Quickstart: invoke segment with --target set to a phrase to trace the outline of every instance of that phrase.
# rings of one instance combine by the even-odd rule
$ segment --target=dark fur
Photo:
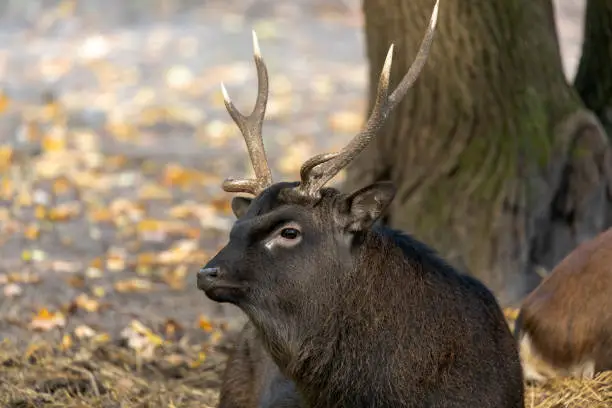
[[[294,381],[307,406],[314,408],[349,407],[494,407],[515,408],[524,406],[522,373],[517,348],[500,308],[490,291],[476,279],[459,274],[424,244],[400,232],[372,226],[393,197],[389,184],[379,183],[346,196],[333,189],[323,189],[321,201],[311,202],[295,199],[285,188],[296,184],[277,183],[256,197],[245,212],[246,199],[234,198],[233,207],[239,218],[230,234],[230,242],[205,266],[221,268],[214,284],[198,276],[198,284],[213,300],[234,303],[248,315],[264,347],[283,373]],[[274,227],[285,221],[294,221],[302,227],[303,239],[296,247],[267,250],[262,243],[272,235]],[[254,364],[245,356],[244,366]]]
[[[524,300],[515,325],[515,336],[520,340],[525,334],[529,334],[533,346],[544,361],[553,367],[563,370],[587,360],[595,361],[595,372],[612,370],[612,229],[608,229],[589,241],[582,243],[562,260],[530,295]]]
[[[300,397],[296,390],[293,382],[283,375],[259,340],[254,326],[251,322],[247,322],[238,337],[235,348],[228,360],[222,381],[220,396],[219,408],[305,408],[300,402]]]

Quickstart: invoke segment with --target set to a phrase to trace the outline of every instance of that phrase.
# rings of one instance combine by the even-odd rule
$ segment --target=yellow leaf
[[[48,134],[43,137],[42,142],[42,149],[46,152],[51,152],[62,151],[66,149],[66,140],[58,135],[52,135]]]
[[[92,210],[89,214],[90,219],[91,221],[96,223],[109,222],[113,221],[114,217],[112,212],[107,208],[97,208],[99,209]]]
[[[32,252],[28,250],[23,250],[21,256],[22,260],[27,262],[32,260]]]
[[[61,344],[61,348],[64,350],[71,348],[73,343],[72,338],[69,334],[64,334],[62,338]]]
[[[104,287],[100,286],[93,286],[91,290],[93,295],[99,298],[101,298],[105,296],[105,291]]]
[[[48,331],[58,327],[64,327],[66,324],[66,320],[63,314],[59,312],[51,312],[47,309],[43,308],[35,315],[30,323],[30,328],[34,330],[41,331]]]
[[[144,252],[146,253],[142,253],[138,254],[136,262],[138,266],[142,267],[143,266],[150,266],[155,264],[158,262],[157,259],[158,258],[157,254],[156,254],[152,252]]]
[[[98,344],[108,343],[110,340],[111,339],[109,334],[107,333],[102,333],[93,337],[92,340],[93,343]]]
[[[78,296],[75,300],[75,304],[81,309],[85,310],[89,312],[96,312],[99,310],[100,304],[98,301],[90,297],[83,293]]]
[[[138,292],[144,292],[152,290],[152,283],[148,280],[133,278],[135,279],[122,280],[115,282],[114,286],[115,290],[121,293]]]
[[[33,201],[32,195],[28,189],[24,188],[21,188],[19,194],[17,198],[17,202],[20,206],[24,207],[28,207],[32,205]]]
[[[4,172],[8,171],[9,168],[12,163],[14,155],[14,152],[12,147],[7,145],[0,145],[0,169],[3,173]]]
[[[40,233],[40,229],[37,225],[33,224],[31,224],[26,227],[24,231],[24,235],[27,239],[31,240],[35,240],[39,238]]]
[[[124,270],[126,266],[126,262],[124,258],[121,256],[117,254],[110,254],[107,259],[106,264],[106,268],[110,271],[116,272]]]
[[[50,346],[46,343],[34,343],[29,345],[25,351],[24,356],[27,359],[31,358],[36,352],[50,348],[48,347]]]
[[[0,113],[4,113],[8,108],[10,104],[10,100],[6,93],[2,91],[0,91]]]
[[[180,290],[184,289],[185,285],[185,278],[187,274],[187,265],[179,265],[178,267],[167,272],[162,275],[164,282],[174,290]]]
[[[201,329],[206,332],[212,332],[213,328],[212,324],[211,323],[205,316],[201,315],[199,318],[198,325],[200,328]]]
[[[137,333],[146,337],[152,344],[159,345],[163,344],[163,339],[159,336],[155,334],[147,327],[143,324],[137,320],[132,320],[130,327]]]
[[[223,337],[223,336],[222,332],[218,331],[215,331],[211,334],[209,342],[214,345],[218,344]]]
[[[516,320],[520,311],[520,309],[516,308],[505,308],[503,311],[506,318],[512,320]]]
[[[48,216],[49,220],[57,222],[70,220],[79,215],[81,207],[81,203],[75,201],[61,204],[54,208],[50,209]]]
[[[69,191],[70,187],[70,182],[64,177],[63,177],[56,179],[53,183],[53,187],[52,187],[55,194],[58,195],[64,194]]]
[[[164,188],[158,185],[152,183],[148,183],[139,189],[138,194],[139,199],[144,200],[161,200],[173,198],[171,192]]]
[[[44,206],[38,205],[37,205],[35,209],[35,216],[37,219],[41,219],[41,220],[46,218],[47,211]]]
[[[198,354],[198,358],[195,360],[191,361],[189,365],[190,365],[191,368],[196,368],[200,366],[206,359],[206,353],[204,352],[199,352]]]

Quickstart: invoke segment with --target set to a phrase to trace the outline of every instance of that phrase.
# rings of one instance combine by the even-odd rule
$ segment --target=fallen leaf
[[[34,224],[30,224],[25,228],[24,233],[24,235],[27,239],[32,240],[36,240],[39,238],[40,234],[40,229],[38,225]]]
[[[63,314],[59,312],[51,312],[47,309],[43,308],[35,315],[30,323],[30,328],[37,331],[47,331],[51,330],[55,328],[64,327],[66,324],[66,320]]]
[[[23,289],[19,285],[14,283],[10,283],[3,287],[4,296],[9,297],[16,297],[20,296],[23,292]]]
[[[74,218],[80,214],[81,208],[81,203],[77,201],[72,202],[64,203],[54,208],[50,209],[47,217],[52,221],[58,222],[59,221],[66,221]]]
[[[206,353],[204,352],[199,352],[198,355],[197,359],[190,362],[189,366],[192,368],[196,368],[200,366],[201,364],[205,362],[206,358]]]
[[[67,350],[71,348],[73,344],[72,337],[68,334],[64,334],[61,341],[61,346],[62,350]]]
[[[209,333],[213,331],[213,327],[211,323],[205,316],[201,315],[200,316],[198,321],[198,325],[200,329],[204,331]]]
[[[100,309],[100,304],[97,300],[90,297],[86,294],[82,293],[75,298],[74,302],[78,308],[85,310],[89,312],[96,312]]]
[[[96,335],[96,332],[90,327],[86,325],[80,325],[75,328],[74,332],[76,337],[79,338],[90,338]]]
[[[91,221],[97,223],[108,222],[112,222],[114,218],[114,216],[110,209],[106,208],[100,208],[92,210],[89,213],[89,217]]]
[[[68,277],[67,282],[71,287],[76,288],[83,288],[85,284],[85,280],[83,276],[77,275],[73,276]]]
[[[5,112],[8,108],[10,104],[10,100],[9,98],[4,91],[1,91],[0,94],[0,113],[1,113]]]
[[[146,292],[152,290],[152,282],[142,279],[135,278],[131,279],[123,280],[115,282],[114,287],[116,291],[121,293],[140,292]]]
[[[116,253],[114,254],[109,254],[106,261],[106,268],[110,271],[116,272],[124,270],[126,266],[126,260],[123,254]]]
[[[164,200],[172,198],[172,193],[165,188],[156,184],[152,183],[148,183],[142,187],[138,191],[138,198],[142,200]]]
[[[43,136],[41,145],[44,152],[50,152],[65,151],[66,149],[66,144],[65,133],[62,129],[58,127],[54,127],[51,132]]]
[[[96,286],[92,287],[91,291],[93,295],[99,298],[101,298],[105,296],[105,291],[104,287],[100,286]]]
[[[51,268],[54,272],[63,273],[74,273],[80,270],[82,266],[80,262],[75,262],[60,260],[56,260],[51,263]]]
[[[185,288],[185,279],[188,273],[188,269],[186,265],[180,265],[175,268],[169,270],[162,275],[162,279],[168,286],[174,290],[181,290]]]
[[[170,365],[175,367],[186,363],[186,358],[184,355],[176,354],[178,353],[174,353],[168,355],[164,357],[164,361]]]
[[[136,351],[143,357],[148,359],[152,358],[155,350],[159,345],[163,344],[163,339],[155,334],[143,324],[136,320],[132,320],[129,326],[122,331],[120,335],[127,343],[128,347]]]
[[[41,281],[40,275],[32,272],[24,271],[26,272],[12,272],[7,275],[9,282],[16,283],[23,283],[28,284],[33,283],[37,283]]]

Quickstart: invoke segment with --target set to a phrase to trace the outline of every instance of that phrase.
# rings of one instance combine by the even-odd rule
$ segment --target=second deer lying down
[[[365,127],[341,152],[315,156],[301,166],[301,182],[272,182],[260,134],[267,98],[267,72],[255,41],[255,60],[258,68],[259,90],[255,109],[250,116],[241,115],[225,95],[227,109],[244,134],[257,179],[225,181],[225,191],[251,193],[255,198],[234,197],[231,207],[238,218],[230,232],[229,243],[197,273],[198,286],[211,300],[236,304],[249,318],[242,342],[230,363],[222,393],[222,407],[259,406],[276,389],[301,398],[306,407],[334,408],[423,407],[523,407],[523,379],[517,347],[500,308],[491,292],[478,280],[458,273],[424,244],[401,232],[373,225],[394,197],[395,189],[390,182],[378,182],[348,194],[323,186],[358,154],[378,132],[386,118],[415,81],[426,60],[437,19],[437,3],[416,61],[391,95],[388,91],[392,54],[391,47],[381,74],[376,103]],[[230,393],[253,392],[249,400],[231,401]],[[298,406],[295,400],[271,403],[266,406]],[[231,372],[248,377],[241,381],[233,380]],[[251,369],[239,370],[240,359]],[[270,375],[264,382],[259,376]]]
[[[515,335],[518,341],[526,379],[540,381],[555,377],[564,377],[569,376],[591,378],[598,372],[612,369],[612,228],[589,241],[582,243],[563,259],[540,284],[536,289],[525,298],[515,325]]]

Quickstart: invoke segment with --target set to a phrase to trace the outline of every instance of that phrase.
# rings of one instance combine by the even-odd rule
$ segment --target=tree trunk
[[[612,0],[588,0],[587,4],[582,54],[575,80],[575,86],[586,106],[596,114],[602,122],[609,136],[612,135]]]
[[[479,278],[494,291],[503,304],[515,303],[538,282],[533,266],[539,265],[550,268],[580,241],[603,229],[607,203],[601,165],[607,142],[594,115],[585,110],[577,93],[564,79],[551,1],[514,0],[443,0],[440,5],[438,28],[427,64],[412,90],[391,116],[381,134],[349,167],[344,189],[349,190],[379,179],[393,179],[399,190],[384,222],[406,231],[437,249],[449,262]],[[412,62],[422,38],[435,0],[363,0],[367,53],[370,63],[370,110],[373,103],[379,74],[389,45],[393,42],[396,47],[392,70],[391,86],[397,83]]]

